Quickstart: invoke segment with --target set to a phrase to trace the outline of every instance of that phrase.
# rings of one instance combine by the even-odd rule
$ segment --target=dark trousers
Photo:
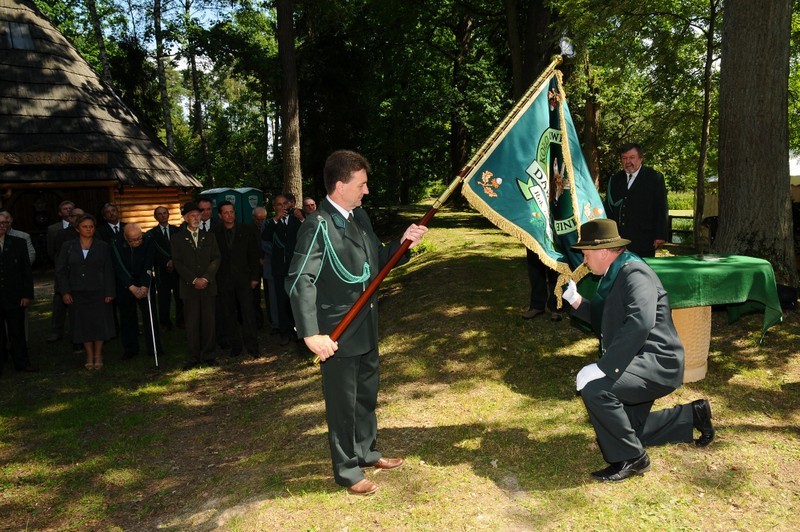
[[[278,311],[278,327],[281,337],[291,334],[295,326],[289,297],[285,287],[285,276],[275,276],[274,280],[276,288],[276,292]]]
[[[158,316],[153,299],[153,294],[151,293],[150,307],[148,311],[148,297],[138,299],[126,290],[117,297],[120,320],[120,332],[124,353],[130,355],[138,354],[139,350],[138,326],[139,318],[138,314],[141,313],[142,321],[144,325],[147,353],[151,356],[155,354],[153,340],[155,336],[155,349],[160,355],[163,351],[160,339],[160,334],[158,328]],[[152,312],[153,323],[155,327],[151,328],[150,320],[151,316],[150,312]]]
[[[175,304],[175,317],[176,325],[180,326],[184,325],[183,302],[178,293],[178,275],[174,272],[171,273],[162,268],[157,271],[156,284],[156,289],[157,293],[159,322],[162,325],[171,325],[170,314],[170,308],[173,300]]]
[[[529,309],[544,310],[548,308],[555,313],[557,304],[556,298],[553,292],[557,282],[558,276],[558,272],[547,267],[535,253],[528,249],[526,258],[528,276],[531,286],[531,292]]]
[[[215,296],[202,295],[189,299],[184,299],[184,313],[188,348],[190,360],[200,363],[213,357],[216,346],[215,311]]]
[[[691,442],[693,438],[693,428],[692,405],[688,404],[651,412],[654,401],[671,393],[675,388],[655,383],[626,371],[615,381],[606,377],[589,382],[580,392],[591,422],[594,427],[599,445],[606,462],[611,463],[638,458],[644,451],[644,447],[669,443]]]
[[[63,301],[61,293],[54,292],[52,304],[52,332],[60,337],[65,336],[65,328],[68,306]]]
[[[221,306],[221,316],[223,320],[223,327],[225,336],[230,346],[232,355],[241,353],[243,346],[250,354],[258,352],[257,332],[253,310],[252,295],[252,289],[249,285],[227,289],[219,291],[219,302]],[[238,320],[236,316],[241,316],[241,328]]]
[[[261,289],[262,279],[259,279],[259,284],[254,288],[252,288],[252,304],[253,314],[256,326],[259,330],[263,328],[265,322],[264,311],[261,304],[262,300],[262,287]]]
[[[334,478],[337,484],[348,487],[363,479],[364,475],[360,467],[370,466],[380,459],[381,454],[375,450],[377,437],[377,419],[375,413],[379,380],[379,359],[377,349],[367,354],[354,357],[340,357],[336,355],[321,364],[321,369],[326,410],[326,418]]]
[[[5,344],[10,344],[10,353],[15,369],[20,370],[30,365],[25,337],[24,307],[5,307],[0,304],[0,372],[9,354]]]

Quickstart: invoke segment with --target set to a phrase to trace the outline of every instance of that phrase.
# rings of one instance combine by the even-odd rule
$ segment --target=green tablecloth
[[[782,316],[773,269],[768,261],[751,257],[731,255],[694,255],[674,257],[650,258],[645,260],[657,274],[668,293],[671,308],[675,309],[699,306],[726,305],[729,322],[737,320],[741,315],[751,312],[763,312],[762,339],[768,328],[782,321]],[[596,289],[597,277],[590,275],[581,282],[580,291],[582,295],[590,297]]]

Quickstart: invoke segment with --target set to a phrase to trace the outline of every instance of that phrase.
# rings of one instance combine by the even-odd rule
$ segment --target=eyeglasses
[[[125,240],[129,243],[141,242],[144,239],[141,236],[137,238],[128,238]]]
[[[0,221],[0,225],[10,225],[10,222],[8,221]]]

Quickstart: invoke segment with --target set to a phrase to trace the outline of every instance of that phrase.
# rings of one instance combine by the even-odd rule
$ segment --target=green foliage
[[[668,209],[673,210],[694,210],[694,192],[668,192]]]

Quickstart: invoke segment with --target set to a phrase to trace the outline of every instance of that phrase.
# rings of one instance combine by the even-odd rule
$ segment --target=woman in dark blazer
[[[65,244],[57,259],[56,272],[56,279],[65,304],[70,306],[72,322],[73,342],[83,344],[87,354],[86,369],[103,368],[102,353],[104,342],[116,335],[111,302],[115,295],[115,283],[110,246],[95,236],[96,219],[91,215],[86,213],[75,221],[79,237]]]

